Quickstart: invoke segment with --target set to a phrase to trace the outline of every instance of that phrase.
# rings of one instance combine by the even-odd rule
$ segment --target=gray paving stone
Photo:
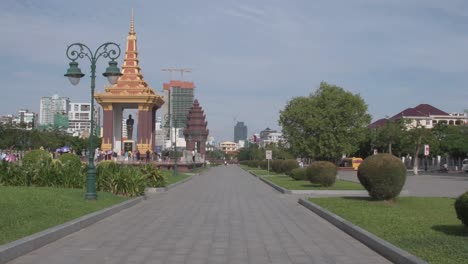
[[[297,203],[297,196],[281,195],[262,182],[233,165],[214,168],[173,189],[120,212],[86,228],[12,261],[11,264],[45,263],[50,264],[75,263],[188,263],[192,264],[203,263],[283,263],[389,263],[388,261]]]

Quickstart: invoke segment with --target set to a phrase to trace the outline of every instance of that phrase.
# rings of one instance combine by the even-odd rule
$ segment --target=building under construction
[[[172,80],[168,83],[164,83],[163,86],[165,103],[162,107],[162,123],[167,139],[165,146],[161,146],[165,149],[171,147],[172,144],[176,143],[179,148],[185,148],[185,141],[182,129],[186,127],[187,115],[193,104],[194,98],[194,89],[195,87],[193,82],[182,81],[178,80]]]

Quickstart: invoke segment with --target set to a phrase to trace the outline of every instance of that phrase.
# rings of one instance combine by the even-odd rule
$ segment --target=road
[[[468,190],[468,173],[450,173],[442,174],[442,173],[430,175],[431,174],[425,174],[421,171],[419,175],[408,174],[406,182],[403,189],[408,191],[407,196],[430,197],[457,197]],[[339,171],[339,172],[337,177],[344,180],[359,182],[355,171]]]

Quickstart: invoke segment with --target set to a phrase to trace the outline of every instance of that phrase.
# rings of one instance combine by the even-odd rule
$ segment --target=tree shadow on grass
[[[369,197],[356,197],[350,196],[346,196],[344,197],[343,198],[343,199],[352,200],[364,201],[368,201],[371,202],[376,201]]]
[[[309,183],[307,184],[303,184],[299,185],[302,187],[309,188],[318,188],[323,186],[319,184],[313,184]]]
[[[453,236],[468,237],[468,227],[463,226],[465,225],[459,224],[461,225],[435,225],[431,227],[433,230],[444,233],[448,235]]]

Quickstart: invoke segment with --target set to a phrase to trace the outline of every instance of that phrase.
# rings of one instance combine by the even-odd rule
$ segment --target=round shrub
[[[389,200],[394,198],[399,195],[406,181],[406,169],[400,159],[390,154],[379,154],[368,157],[359,166],[357,175],[360,182],[367,191],[371,197],[377,200]]]
[[[47,151],[38,149],[37,150],[33,150],[25,154],[22,160],[22,164],[25,165],[37,165],[43,163],[49,163],[53,160],[52,159],[50,155]]]
[[[294,168],[296,169],[292,169],[290,176],[295,180],[307,180],[306,169],[307,168]]]
[[[80,167],[81,166],[81,162],[79,157],[77,155],[69,153],[67,153],[60,155],[58,158],[59,161],[64,165],[76,167]]]
[[[21,172],[27,186],[33,185],[42,186],[56,186],[55,168],[52,163],[52,158],[48,152],[44,150],[38,150],[33,150],[26,154],[25,155],[22,161],[22,168]]]
[[[455,208],[457,215],[458,219],[460,219],[464,225],[468,227],[468,191],[463,194],[459,196],[455,202]]]
[[[57,166],[58,173],[60,178],[59,181],[61,186],[67,188],[82,188],[85,184],[85,176],[87,168],[83,168],[82,164],[79,157],[77,155],[69,153],[65,153],[58,157],[59,166]]]
[[[294,159],[287,159],[289,160],[284,160],[282,163],[282,172],[286,174],[286,175],[290,175],[292,170],[296,168],[299,168],[299,166],[298,162]]]
[[[336,179],[337,172],[337,168],[336,165],[330,162],[326,161],[316,161],[311,164],[306,170],[306,175],[308,179],[311,183],[314,183],[319,184],[326,187],[331,186],[335,183]]]

